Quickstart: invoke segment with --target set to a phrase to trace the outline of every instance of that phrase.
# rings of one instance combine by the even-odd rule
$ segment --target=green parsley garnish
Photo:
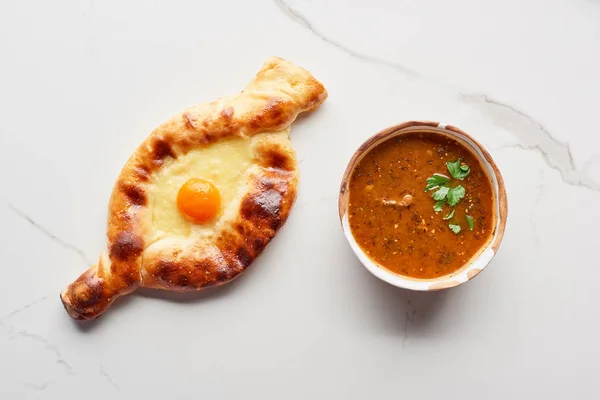
[[[446,197],[448,194],[450,190],[450,188],[446,186],[441,186],[437,191],[433,193],[433,199],[437,201],[443,201]]]
[[[472,217],[468,215],[466,215],[467,223],[468,221],[469,230],[473,231],[474,227],[474,221]]]
[[[447,201],[450,206],[456,206],[460,200],[464,197],[466,192],[465,191],[464,186],[463,188],[461,184],[455,188],[450,188],[447,193]]]
[[[447,216],[443,217],[443,220],[448,220],[452,218],[454,216],[455,210],[453,209]]]
[[[449,171],[454,179],[457,179],[462,180],[467,176],[468,176],[470,172],[470,168],[466,165],[461,165],[461,160],[460,158],[453,162],[447,162],[446,164]]]
[[[451,179],[444,175],[435,173],[435,174],[428,178],[427,177],[425,191],[428,191],[436,188],[440,186],[444,185],[450,181],[450,180]]]
[[[457,224],[455,224],[449,223],[449,228],[456,234],[460,233],[461,229],[461,226]]]
[[[425,192],[437,189],[431,196],[436,202],[433,207],[435,212],[441,212],[445,203],[451,207],[455,207],[466,195],[466,189],[460,184],[455,187],[450,187],[446,185],[451,182],[450,178],[443,174],[435,173],[431,177],[427,178],[426,183]],[[466,165],[461,165],[461,157],[453,162],[446,162],[447,168],[453,179],[463,180],[470,174],[470,167]],[[461,230],[461,225],[449,223],[450,229],[457,235]],[[470,231],[474,230],[474,222],[472,217],[468,215],[466,217]],[[456,209],[452,209],[442,220],[450,220],[454,215]]]

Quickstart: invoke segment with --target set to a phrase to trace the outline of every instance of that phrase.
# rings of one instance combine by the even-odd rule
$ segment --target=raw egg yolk
[[[192,178],[182,185],[177,196],[177,206],[182,215],[189,220],[195,223],[207,223],[217,216],[220,209],[221,198],[218,190],[215,185],[208,181],[200,178]]]

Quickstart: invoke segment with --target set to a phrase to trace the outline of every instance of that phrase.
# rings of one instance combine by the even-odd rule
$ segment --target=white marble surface
[[[486,399],[527,398],[592,398],[597,388],[600,331],[599,312],[600,138],[597,117],[600,106],[600,3],[596,0],[313,1],[303,0],[249,1],[78,1],[8,0],[0,2],[0,166],[2,186],[0,193],[0,399],[77,398],[255,399],[364,398]],[[297,123],[291,135],[300,161],[301,181],[298,202],[286,226],[248,273],[232,285],[194,296],[179,296],[145,291],[125,299],[93,324],[71,322],[59,303],[58,292],[96,258],[103,247],[106,206],[113,181],[130,152],[159,123],[189,105],[239,91],[269,55],[279,55],[311,70],[327,87],[331,96],[319,111]],[[385,126],[411,119],[437,119],[464,128],[490,148],[506,179],[510,215],[501,251],[483,274],[461,287],[434,294],[405,292],[377,280],[358,263],[341,233],[336,206],[338,184],[349,157],[366,137]]]

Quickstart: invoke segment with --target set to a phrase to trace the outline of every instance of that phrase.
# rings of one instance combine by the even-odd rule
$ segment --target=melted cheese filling
[[[188,236],[194,231],[200,231],[211,232],[224,214],[224,210],[238,197],[239,192],[245,185],[245,173],[253,163],[252,148],[252,140],[236,138],[218,142],[205,148],[194,150],[175,159],[169,160],[157,174],[152,192],[153,201],[152,216],[153,225],[159,237],[168,234],[182,236]],[[221,206],[220,211],[216,218],[207,224],[200,225],[191,223],[181,215],[176,203],[177,194],[182,185],[191,178],[197,177],[211,181],[218,188],[221,198]]]

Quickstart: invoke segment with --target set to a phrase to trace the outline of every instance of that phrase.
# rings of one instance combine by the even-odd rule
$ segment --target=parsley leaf
[[[453,178],[457,179],[462,180],[467,176],[468,176],[470,172],[470,168],[466,165],[461,165],[461,160],[460,158],[453,162],[447,162],[446,164],[449,171]]]
[[[446,196],[447,194],[447,201],[450,206],[454,206],[464,197],[466,192],[465,191],[464,186],[463,188],[461,184],[455,188],[451,188],[447,191]],[[442,200],[440,199],[436,199],[435,196],[435,192],[433,196],[435,200]]]
[[[468,215],[466,215],[466,217],[468,224],[470,230],[473,231],[474,227],[474,221],[472,217]]]
[[[433,192],[433,196],[432,196],[435,201],[441,201],[445,199],[448,194],[450,190],[451,189],[445,186],[441,186],[434,194]]]
[[[435,173],[435,174],[428,178],[427,177],[425,191],[428,191],[434,189],[447,183],[450,181],[450,178],[446,176],[441,174]]]
[[[457,224],[455,224],[449,223],[449,228],[456,234],[460,233],[461,229],[461,226]]]
[[[453,209],[447,216],[443,217],[443,220],[448,220],[452,218],[454,216],[455,210]]]
[[[439,212],[442,211],[442,208],[445,203],[444,201],[439,201],[435,203],[434,207],[433,207],[435,212]]]

